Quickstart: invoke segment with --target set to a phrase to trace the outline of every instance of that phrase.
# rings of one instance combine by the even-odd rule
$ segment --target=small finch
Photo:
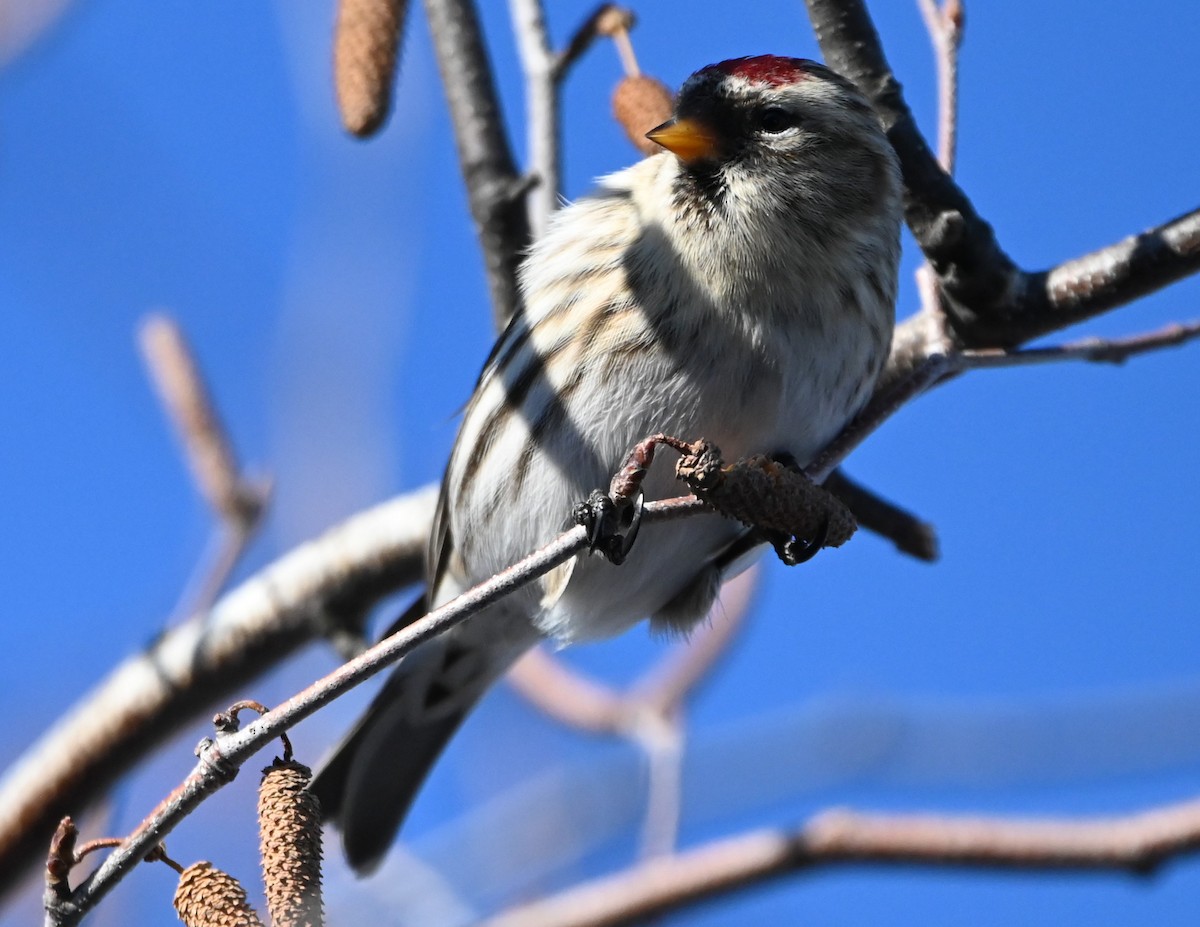
[[[681,88],[673,118],[647,135],[665,150],[602,180],[597,190],[558,212],[520,270],[525,307],[499,339],[469,402],[446,473],[428,555],[428,605],[439,606],[570,528],[574,504],[609,481],[635,443],[654,432],[712,440],[728,459],[769,453],[805,466],[864,405],[886,360],[893,328],[902,205],[898,162],[869,103],[846,79],[810,60],[762,55],[726,61],[698,70]],[[544,638],[562,644],[615,636],[646,617],[654,628],[686,633],[705,617],[722,582],[747,548],[745,527],[714,514],[646,525],[622,565],[584,553],[407,656],[313,784],[327,816],[339,823],[348,860],[359,871],[377,866],[437,756],[484,691],[526,650]],[[655,467],[643,486],[647,500],[681,495],[669,467]],[[400,625],[423,614],[423,605],[401,618]]]

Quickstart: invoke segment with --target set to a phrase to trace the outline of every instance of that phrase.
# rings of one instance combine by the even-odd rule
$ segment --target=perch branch
[[[236,733],[225,734],[203,741],[198,749],[199,762],[190,775],[142,823],[65,901],[54,901],[47,907],[47,925],[65,927],[75,924],[152,850],[200,803],[235,777],[238,767],[263,746],[346,691],[377,674],[422,643],[442,633],[575,555],[587,545],[587,530],[577,525],[543,548],[385,639]],[[697,499],[681,498],[651,503],[645,507],[644,517],[651,521],[684,517],[706,510]]]
[[[74,924],[207,795],[218,789],[255,750],[345,691],[378,672],[421,643],[459,623],[469,615],[573,556],[587,544],[587,530],[579,525],[534,554],[389,637],[240,732],[219,738],[215,744],[201,750],[201,761],[191,775],[87,881],[71,894],[70,902],[54,905],[48,912],[48,922],[56,926]],[[944,359],[934,358],[927,362],[919,375],[896,387],[884,400],[872,404],[804,473],[817,483],[907,399],[918,395],[929,377],[943,370]],[[642,518],[648,522],[681,518],[710,510],[706,503],[692,495],[647,503]],[[285,588],[299,596],[307,591],[305,615],[312,615],[312,600],[320,600],[311,590],[298,590],[293,583],[280,582],[281,589],[252,589],[246,595],[264,597],[272,608]],[[39,774],[37,757],[31,754],[22,762],[26,780]],[[74,717],[83,729],[92,718],[80,718]],[[19,794],[29,782],[14,785]],[[304,548],[289,556],[298,560]],[[186,689],[195,698],[195,686]]]

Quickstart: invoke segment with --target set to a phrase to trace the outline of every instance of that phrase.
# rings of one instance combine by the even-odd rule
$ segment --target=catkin
[[[181,873],[173,901],[178,917],[189,927],[264,927],[248,901],[246,892],[237,879],[203,860],[190,866]]]
[[[274,927],[319,927],[323,922],[321,887],[321,829],[319,804],[315,796],[305,788],[311,779],[311,770],[297,762],[277,760],[264,773],[260,786],[258,807],[261,857],[268,908]]]
[[[385,120],[389,112],[400,43],[407,11],[407,0],[339,0],[334,45],[334,75],[337,99],[344,126],[351,133],[361,138],[372,136]]]
[[[614,117],[623,128],[633,145],[645,155],[655,154],[663,150],[660,146],[646,138],[645,134],[671,117],[673,106],[673,94],[667,86],[657,79],[644,75],[623,77],[613,92],[612,105]]]

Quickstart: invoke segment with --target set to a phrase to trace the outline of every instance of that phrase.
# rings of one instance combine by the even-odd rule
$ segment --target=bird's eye
[[[778,134],[795,127],[800,123],[797,115],[781,107],[770,107],[762,110],[758,117],[758,128],[762,131],[769,134]]]

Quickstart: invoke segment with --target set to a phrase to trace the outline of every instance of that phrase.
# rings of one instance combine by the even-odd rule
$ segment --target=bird
[[[468,403],[445,473],[428,551],[426,596],[396,622],[393,631],[494,574],[571,528],[575,504],[609,481],[634,444],[655,432],[713,441],[728,458],[768,453],[802,467],[838,434],[867,401],[884,366],[893,334],[902,212],[899,163],[871,104],[848,80],[816,61],[761,54],[707,65],[685,80],[670,119],[647,134],[663,150],[599,181],[596,189],[557,211],[543,236],[531,246],[519,272],[523,307],[497,341]],[[723,581],[744,559],[748,528],[714,513],[645,525],[621,565],[585,551],[405,657],[311,784],[325,815],[339,826],[347,861],[361,873],[379,865],[436,758],[485,691],[527,650],[545,639],[559,645],[609,638],[648,618],[652,630],[684,635],[705,619]],[[669,468],[652,468],[642,487],[646,500],[683,495]]]

